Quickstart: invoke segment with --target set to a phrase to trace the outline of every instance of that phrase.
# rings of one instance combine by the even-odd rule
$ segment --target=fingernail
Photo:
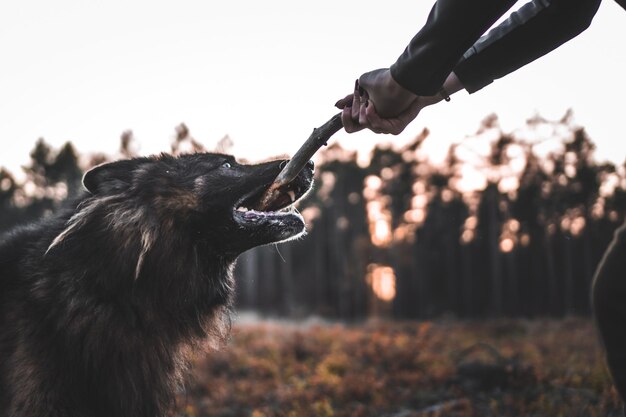
[[[369,101],[370,100],[366,100],[365,105],[366,109],[368,107]]]
[[[356,91],[359,87],[359,82],[357,78],[355,81],[355,85],[354,90]]]

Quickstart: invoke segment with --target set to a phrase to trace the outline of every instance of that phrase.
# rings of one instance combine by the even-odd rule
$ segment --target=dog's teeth
[[[295,192],[293,190],[289,190],[288,192],[287,190],[287,193],[290,198],[291,202],[294,202],[296,198],[295,197]]]
[[[243,207],[239,207],[238,206],[237,211],[242,212],[248,212],[249,210],[248,208],[241,206]]]

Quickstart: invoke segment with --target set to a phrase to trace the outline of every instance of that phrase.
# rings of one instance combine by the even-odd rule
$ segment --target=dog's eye
[[[222,164],[222,168],[223,167],[228,169],[232,167],[232,166],[229,162],[225,162]]]

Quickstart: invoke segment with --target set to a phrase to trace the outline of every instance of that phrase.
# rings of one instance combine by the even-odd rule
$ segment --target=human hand
[[[415,119],[423,107],[423,101],[418,97],[410,103],[408,108],[396,117],[384,118],[379,115],[375,106],[368,98],[367,91],[359,95],[358,82],[355,92],[338,101],[335,106],[342,110],[342,122],[345,130],[349,133],[353,133],[361,130],[367,128],[376,133],[384,133],[397,135],[403,131],[409,123]]]
[[[389,69],[385,68],[364,73],[355,83],[355,89],[353,93],[338,101],[335,105],[342,110],[342,121],[345,129],[349,134],[367,128],[377,133],[399,134],[417,115],[422,107],[418,96],[398,84],[391,75]]]
[[[406,111],[411,104],[415,101],[417,95],[406,89],[396,82],[388,68],[384,68],[367,72],[361,75],[358,80],[359,91],[365,92],[371,102],[375,105],[378,115],[384,118],[388,118],[397,117]]]
[[[418,96],[400,86],[391,76],[388,69],[379,69],[364,74],[355,82],[355,91],[339,101],[334,105],[342,110],[342,121],[346,132],[353,133],[367,128],[377,133],[387,133],[396,135],[402,132],[409,123],[414,120],[423,108],[439,102],[450,97],[439,94],[432,96]],[[445,81],[442,89],[450,95],[464,88],[461,82],[453,71]],[[367,89],[362,85],[362,81],[366,83]]]

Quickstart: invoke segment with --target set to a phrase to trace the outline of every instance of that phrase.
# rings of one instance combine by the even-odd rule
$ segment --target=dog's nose
[[[309,160],[306,165],[306,167],[312,170],[314,169],[315,165],[313,160]]]

